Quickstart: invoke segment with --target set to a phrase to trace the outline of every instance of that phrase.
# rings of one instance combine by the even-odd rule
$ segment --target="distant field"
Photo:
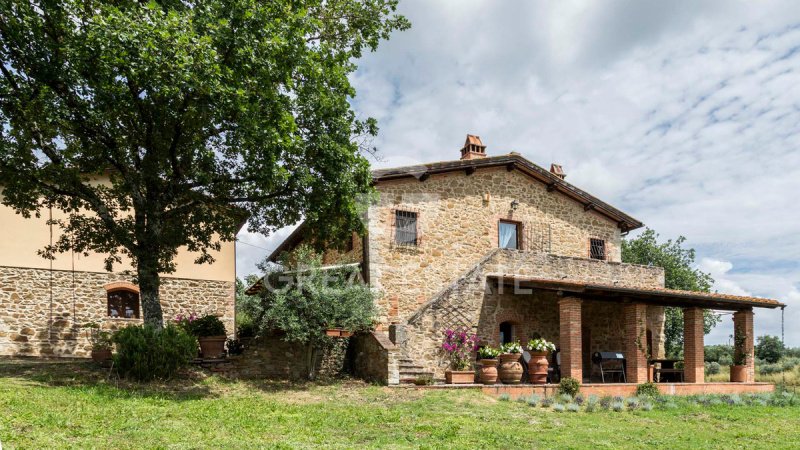
[[[761,375],[756,367],[756,382],[767,382],[777,384],[784,384],[791,387],[800,386],[800,369],[797,368],[783,372],[764,375]],[[730,380],[729,366],[722,366],[719,374],[709,375],[705,376],[707,381],[716,382],[726,382]]]
[[[800,440],[800,406],[732,406],[725,404],[693,405],[681,400],[649,411],[560,412],[515,401],[499,401],[474,391],[420,391],[370,386],[357,382],[344,382],[332,385],[290,385],[278,383],[230,382],[194,373],[187,379],[167,384],[135,385],[105,379],[106,375],[85,363],[45,364],[0,360],[0,439],[3,448],[304,448],[311,447],[354,448],[381,447],[472,448],[795,448]]]

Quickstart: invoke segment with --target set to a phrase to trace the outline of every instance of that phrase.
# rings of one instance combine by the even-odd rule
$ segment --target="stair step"
[[[400,370],[407,369],[422,369],[425,367],[418,365],[412,365],[400,364],[399,366]]]
[[[399,375],[402,379],[404,377],[409,378],[413,378],[423,376],[433,376],[432,372],[420,370],[421,371],[400,371]]]

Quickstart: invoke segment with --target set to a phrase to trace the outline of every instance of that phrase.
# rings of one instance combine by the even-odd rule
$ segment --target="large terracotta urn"
[[[743,365],[730,365],[730,382],[736,382],[743,383],[747,381],[747,366]]]
[[[492,385],[496,383],[498,378],[498,367],[499,361],[496,359],[480,359],[480,382],[485,385]]]
[[[532,384],[546,384],[549,364],[547,357],[549,352],[531,352],[531,359],[528,366],[529,382]]]
[[[499,355],[500,363],[498,373],[500,381],[505,384],[519,384],[521,381],[523,373],[523,368],[520,362],[521,354],[515,353],[508,353]]]
[[[224,335],[220,336],[211,336],[199,337],[198,339],[202,355],[204,359],[213,359],[223,357],[226,349],[224,348],[227,337]]]

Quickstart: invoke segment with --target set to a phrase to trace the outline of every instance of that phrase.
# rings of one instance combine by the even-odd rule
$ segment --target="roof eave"
[[[517,154],[506,155],[469,160],[461,160],[427,164],[388,169],[381,169],[373,171],[373,183],[411,178],[422,179],[430,175],[465,170],[469,168],[475,169],[480,168],[505,167],[509,170],[520,169],[529,176],[545,184],[552,191],[557,191],[584,205],[586,210],[593,210],[614,221],[624,233],[644,226],[642,222],[626,214],[620,210],[569,183]]]

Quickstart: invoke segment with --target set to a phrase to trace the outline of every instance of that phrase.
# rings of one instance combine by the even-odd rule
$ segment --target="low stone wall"
[[[733,394],[756,393],[769,393],[775,391],[775,385],[768,383],[655,383],[661,393],[667,395]],[[482,391],[489,395],[496,396],[507,394],[513,399],[523,396],[528,396],[535,394],[545,397],[550,397],[558,395],[558,385],[500,385],[481,386]],[[599,397],[606,396],[634,396],[638,385],[630,383],[608,383],[606,384],[584,384],[580,385],[580,391],[584,396],[595,395]]]
[[[132,282],[132,275],[120,273],[85,272],[8,267],[0,267],[0,355],[23,356],[85,357],[89,355],[90,348],[86,332],[80,327],[92,321],[108,331],[134,324],[142,324],[142,319],[115,319],[107,316],[107,293],[105,286],[114,282]],[[234,329],[234,283],[225,281],[198,280],[163,277],[161,287],[161,302],[165,320],[170,320],[178,314],[209,313],[219,315],[231,335]]]
[[[376,332],[359,334],[351,338],[350,356],[353,375],[368,381],[386,385],[399,383],[399,371],[398,350],[385,333],[376,331]]]
[[[275,379],[295,381],[304,381],[309,379],[309,370],[312,355],[310,346],[284,341],[280,335],[276,334],[254,339],[247,342],[244,352],[240,355],[229,357],[231,364],[224,369],[227,376],[251,379]],[[346,358],[349,342],[348,338],[339,338],[330,340],[329,345],[314,351],[314,373],[317,379],[331,379],[341,376],[346,370]]]

